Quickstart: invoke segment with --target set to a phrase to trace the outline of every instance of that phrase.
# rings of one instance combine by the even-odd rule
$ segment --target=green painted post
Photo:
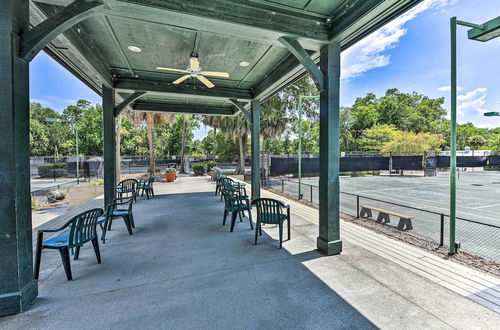
[[[324,88],[320,92],[320,168],[319,191],[319,236],[317,239],[317,248],[328,255],[339,254],[342,250],[342,243],[340,239],[340,202],[339,198],[340,191],[339,187],[340,125],[340,45],[336,43],[327,45],[322,48],[320,52],[320,68],[324,75]]]
[[[260,105],[259,100],[252,100],[251,103],[252,128],[251,133],[251,173],[252,195],[251,194],[252,200],[260,198]]]
[[[78,132],[77,121],[75,119],[75,138],[76,144],[75,142],[76,148],[76,170],[77,184],[81,183],[80,182],[79,169],[79,149]]]
[[[0,221],[0,316],[22,312],[29,306],[38,293],[38,286],[33,274],[32,228],[29,161],[30,152],[29,139],[29,63],[22,60],[17,56],[19,47],[19,35],[29,29],[29,0],[2,0],[0,7],[0,76],[2,80],[0,91],[0,165],[0,176],[2,196],[0,200],[0,213],[2,217]]]
[[[302,197],[301,186],[302,158],[302,97],[300,94],[299,98],[298,109],[298,133],[299,137],[298,146],[298,198],[301,199]]]
[[[449,233],[450,237],[449,249],[449,253],[452,254],[456,253],[456,233],[455,229],[456,225],[456,131],[457,127],[456,118],[457,79],[456,54],[456,43],[457,21],[457,17],[452,17],[450,20],[451,44],[451,133],[450,137],[451,143],[450,172],[450,228]]]
[[[116,176],[115,172],[116,170],[116,153],[115,124],[114,110],[115,104],[115,94],[114,89],[104,86],[102,87],[103,103],[103,119],[104,141],[104,187],[105,205],[110,204],[115,196]]]

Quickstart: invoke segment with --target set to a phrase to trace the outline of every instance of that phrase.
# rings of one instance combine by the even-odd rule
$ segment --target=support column
[[[115,118],[114,114],[115,102],[115,93],[114,89],[103,86],[102,88],[103,102],[103,120],[104,142],[104,193],[105,205],[110,204],[115,196],[116,176],[116,155]]]
[[[339,115],[340,111],[340,44],[331,44],[322,48],[320,54],[320,68],[324,76],[324,87],[320,92],[320,167],[319,190],[319,236],[317,239],[317,248],[328,255],[339,254],[342,250],[342,243],[340,239],[340,227],[339,223],[340,217],[339,185],[340,123]]]
[[[0,94],[0,189],[1,193],[0,208],[0,316],[22,312],[38,294],[38,287],[33,275],[32,229],[31,211],[30,181],[29,162],[30,151],[29,138],[29,63],[22,61],[18,58],[19,43],[19,35],[23,33],[29,29],[29,0],[1,0],[0,5],[0,75],[2,83]]]
[[[253,200],[260,198],[260,136],[260,105],[259,100],[252,100],[251,105],[252,131],[251,129],[251,175],[252,192],[251,196]]]

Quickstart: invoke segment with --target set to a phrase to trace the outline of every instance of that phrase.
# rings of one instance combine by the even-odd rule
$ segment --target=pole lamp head
[[[473,28],[468,31],[468,38],[472,40],[480,41],[485,42],[500,36],[500,16],[499,16],[481,25],[482,28],[477,27]]]
[[[489,117],[500,116],[500,113],[499,112],[491,111],[493,112],[488,112],[484,113],[484,116]]]
[[[52,123],[58,123],[62,121],[58,118],[45,118],[45,122]]]

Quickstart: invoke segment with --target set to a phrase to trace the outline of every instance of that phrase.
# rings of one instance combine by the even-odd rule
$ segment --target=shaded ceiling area
[[[366,0],[277,0],[273,1],[257,0],[198,0],[194,1],[176,0],[108,0],[98,9],[97,13],[76,24],[57,37],[45,48],[46,52],[100,95],[102,84],[117,89],[119,102],[135,92],[147,92],[129,105],[135,110],[172,111],[174,107],[195,113],[235,114],[239,111],[229,99],[247,102],[252,99],[264,100],[307,73],[299,62],[278,39],[284,36],[296,39],[317,64],[321,47],[331,42],[339,42],[343,50],[416,4],[420,0]],[[172,83],[185,73],[161,70],[156,67],[165,67],[183,70],[190,67],[190,59],[194,54],[198,57],[201,70],[227,72],[229,77],[206,77],[216,86],[210,89],[193,76],[177,85]],[[41,0],[30,3],[30,22],[32,27],[55,15],[72,2],[67,0]]]

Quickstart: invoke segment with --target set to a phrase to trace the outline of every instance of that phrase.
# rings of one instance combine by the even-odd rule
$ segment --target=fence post
[[[443,246],[444,244],[444,214],[441,214],[440,217],[440,242],[439,246]]]
[[[282,184],[282,193],[284,193],[284,181],[282,178],[281,182]]]
[[[360,201],[359,195],[356,196],[357,202],[357,218],[358,220],[360,216],[359,211],[359,203],[360,205],[359,201]]]
[[[311,204],[313,201],[313,187],[314,186],[310,185],[310,198]]]

